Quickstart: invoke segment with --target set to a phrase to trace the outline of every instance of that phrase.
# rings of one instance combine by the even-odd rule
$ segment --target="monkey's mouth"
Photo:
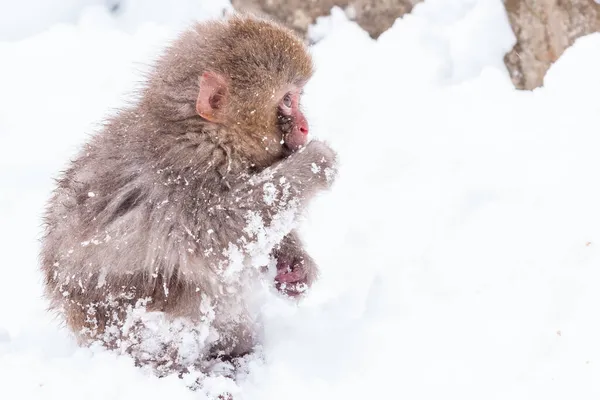
[[[285,157],[286,157],[296,152],[287,142],[286,140],[281,147],[283,148],[283,153]]]
[[[287,157],[297,151],[294,146],[290,144],[290,133],[286,133],[282,135],[282,150],[284,157]]]
[[[305,144],[291,145],[286,142],[282,146],[283,152],[282,150],[283,158],[286,158],[295,153],[301,149],[305,146]]]
[[[306,145],[306,138],[300,135],[293,131],[288,134],[284,136],[284,143],[283,147],[292,153],[297,151]]]

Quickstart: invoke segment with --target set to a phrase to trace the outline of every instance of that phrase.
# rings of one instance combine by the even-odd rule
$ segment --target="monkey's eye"
[[[282,104],[287,108],[291,108],[292,106],[292,98],[290,93],[288,93],[283,97],[282,102]]]

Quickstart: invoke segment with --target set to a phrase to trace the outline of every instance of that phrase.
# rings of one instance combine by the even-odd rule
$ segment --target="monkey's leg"
[[[66,298],[62,307],[64,311],[66,322],[69,327],[75,334],[78,341],[81,345],[88,345],[94,342],[99,342],[109,349],[116,349],[121,339],[122,329],[126,314],[127,308],[131,302],[124,300],[99,300],[89,301],[73,296],[76,298]]]

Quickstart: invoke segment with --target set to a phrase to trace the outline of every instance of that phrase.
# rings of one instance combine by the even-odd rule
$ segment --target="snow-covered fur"
[[[59,179],[47,208],[41,260],[50,307],[63,313],[67,324],[83,343],[99,340],[107,346],[129,352],[141,363],[187,366],[197,361],[179,348],[182,341],[198,356],[202,353],[238,355],[249,351],[256,338],[255,318],[248,306],[275,249],[286,248],[302,261],[312,282],[317,269],[292,229],[305,204],[317,191],[328,187],[333,178],[335,155],[325,143],[313,142],[297,153],[286,155],[277,135],[275,112],[259,97],[253,112],[241,112],[249,108],[248,90],[261,94],[270,93],[299,76],[307,80],[311,73],[311,60],[303,44],[292,33],[269,22],[235,16],[227,21],[199,24],[183,34],[159,60],[136,104],[117,113],[85,147]],[[199,78],[206,69],[231,77],[229,119],[218,125],[203,120],[195,111]],[[158,320],[170,322],[165,339],[148,347],[143,338],[156,335]],[[172,341],[189,324],[202,327],[186,330],[186,340]],[[140,312],[160,313],[151,325]],[[265,146],[265,133],[272,137],[277,146]],[[277,53],[282,45],[287,51],[285,58]]]

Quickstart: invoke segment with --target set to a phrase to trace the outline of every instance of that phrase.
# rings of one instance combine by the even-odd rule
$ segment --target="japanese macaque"
[[[95,342],[131,354],[140,365],[150,364],[160,373],[194,366],[202,357],[235,357],[250,352],[256,340],[256,322],[251,310],[252,292],[268,281],[281,292],[296,299],[310,286],[317,274],[317,265],[305,251],[295,228],[299,217],[314,195],[330,187],[336,175],[336,154],[325,142],[307,139],[309,124],[300,109],[301,90],[312,74],[312,61],[303,42],[290,31],[271,22],[241,15],[196,25],[185,32],[164,51],[149,74],[136,103],[109,118],[100,132],[93,136],[59,179],[46,210],[41,259],[47,297],[83,345]]]

